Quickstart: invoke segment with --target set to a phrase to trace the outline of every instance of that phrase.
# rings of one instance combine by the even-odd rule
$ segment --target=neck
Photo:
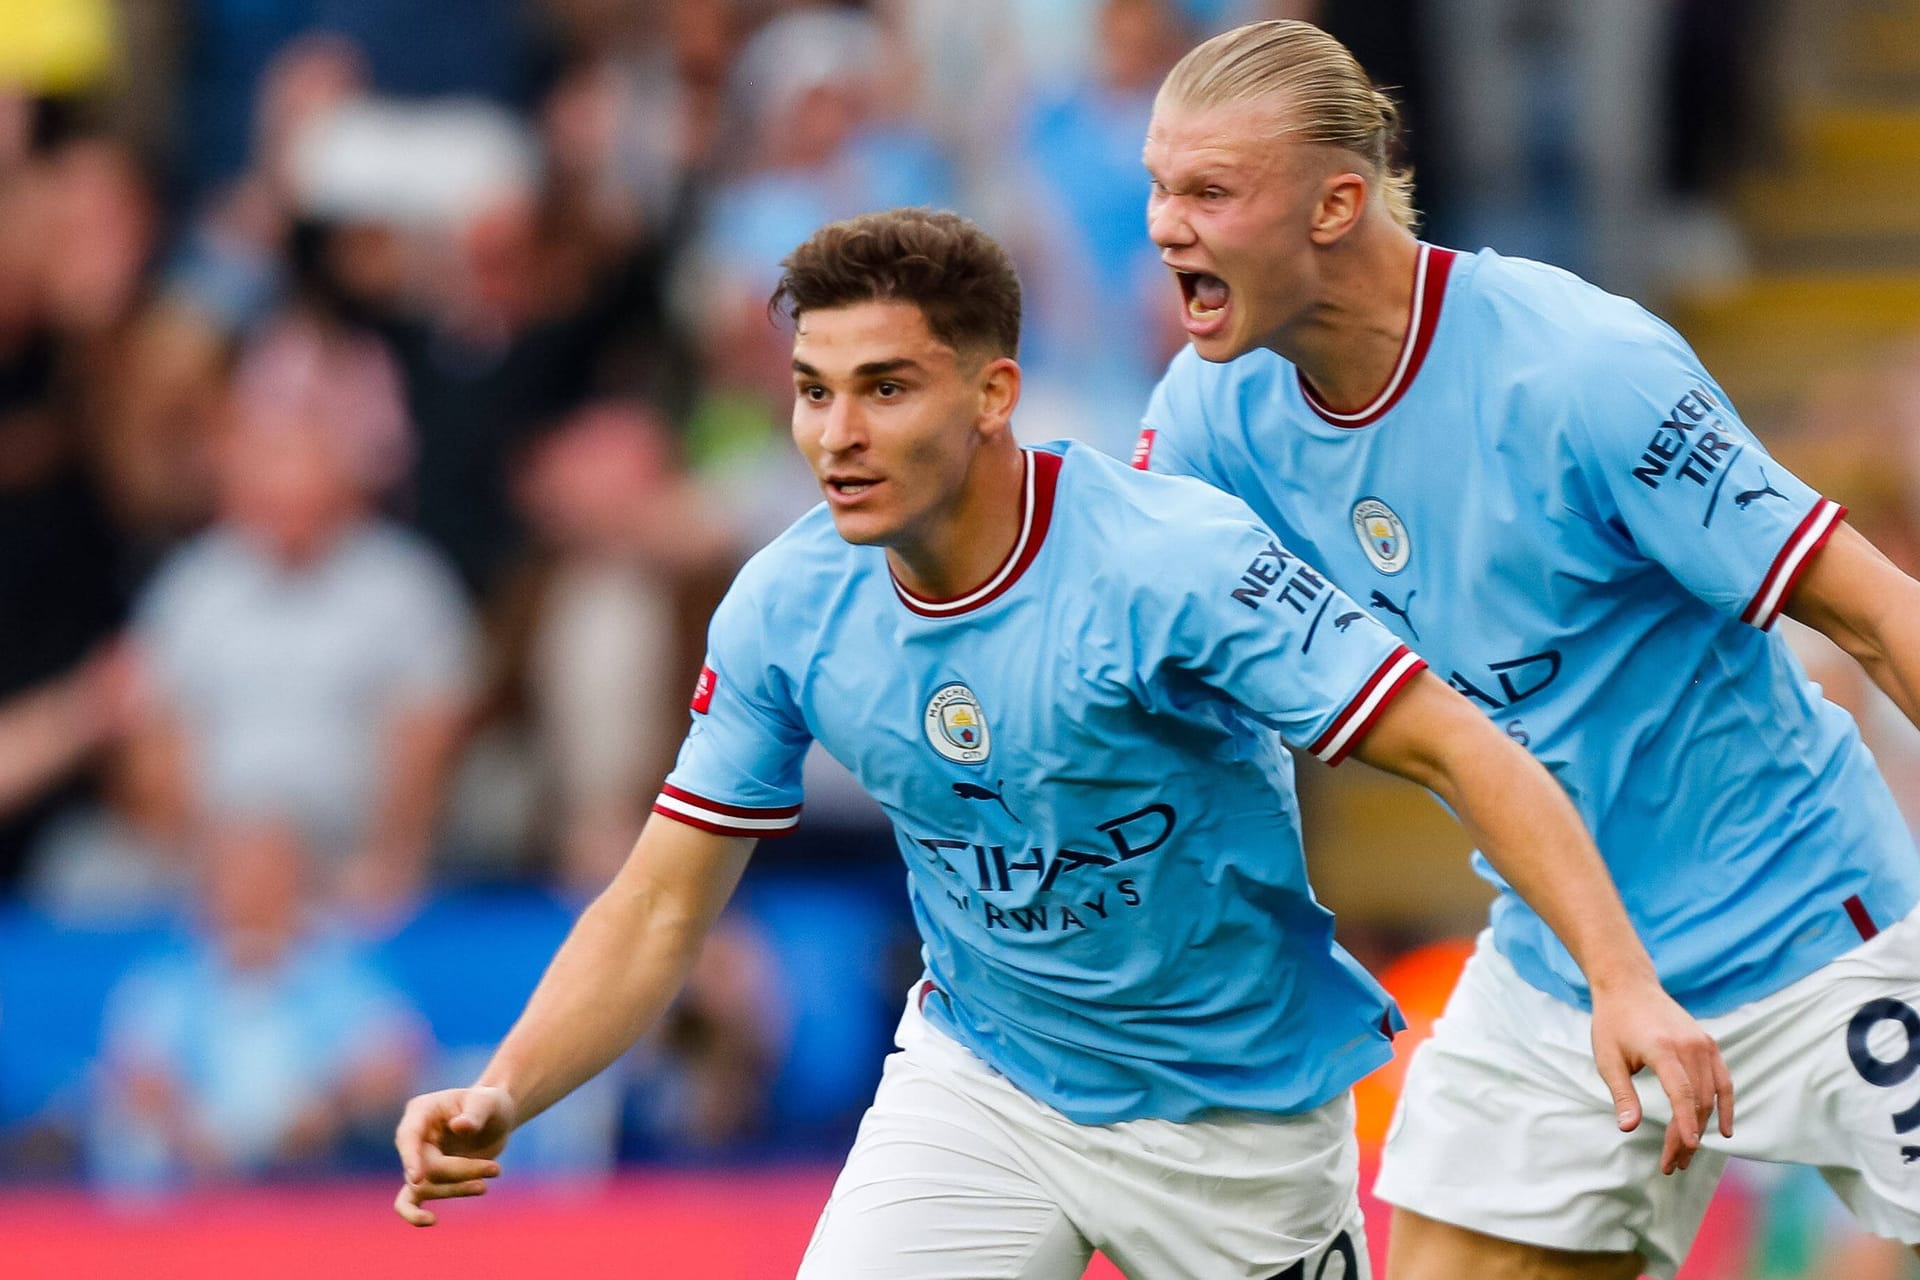
[[[1002,433],[981,448],[971,464],[966,484],[953,505],[923,534],[886,548],[894,577],[908,592],[932,600],[951,599],[965,594],[986,582],[1011,553],[1018,539],[1023,515],[1023,491],[1027,459],[1010,434]]]
[[[1323,254],[1319,301],[1300,322],[1273,344],[1274,349],[1297,366],[1320,398],[1338,411],[1352,411],[1367,405],[1391,379],[1409,328],[1419,245],[1413,234],[1382,217],[1365,223]]]

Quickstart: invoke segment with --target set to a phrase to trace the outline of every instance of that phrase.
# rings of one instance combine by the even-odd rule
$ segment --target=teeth
[[[1196,318],[1207,318],[1217,315],[1226,308],[1222,307],[1208,308],[1202,305],[1196,297],[1188,300],[1187,307],[1188,313]]]

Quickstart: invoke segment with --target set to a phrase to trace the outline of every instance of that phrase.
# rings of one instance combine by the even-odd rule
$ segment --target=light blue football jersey
[[[1222,1107],[1291,1114],[1321,1105],[1388,1058],[1400,1017],[1385,994],[1338,945],[1306,879],[1290,758],[1274,735],[1337,762],[1423,663],[1261,527],[1243,502],[1189,479],[1142,475],[1084,445],[1028,450],[1022,532],[1013,553],[984,586],[955,601],[919,600],[894,581],[883,549],[844,543],[823,506],[803,518],[744,567],[714,617],[691,730],[655,809],[706,830],[765,837],[793,827],[801,806],[801,757],[815,738],[875,795],[894,826],[934,993],[922,995],[926,1015],[1023,1090],[1083,1124],[1191,1116]]]
[[[1153,395],[1134,464],[1202,478],[1245,499],[1290,548],[1361,601],[1556,775],[1591,828],[1668,989],[1697,1015],[1714,1015],[1787,985],[1904,916],[1920,896],[1920,857],[1850,717],[1824,700],[1772,626],[1797,577],[1845,513],[1769,458],[1683,340],[1659,319],[1558,269],[1485,251],[1472,257],[1423,244],[1409,334],[1390,384],[1362,411],[1340,415],[1317,401],[1293,364],[1265,349],[1219,366],[1182,351]],[[1573,1003],[1586,1003],[1585,981],[1545,924],[1477,857],[1479,871],[1502,889],[1492,913],[1497,945],[1535,987]]]

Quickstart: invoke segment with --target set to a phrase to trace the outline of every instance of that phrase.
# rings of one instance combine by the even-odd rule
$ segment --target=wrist
[[[496,1094],[497,1112],[510,1129],[517,1126],[520,1110],[519,1096],[507,1078],[488,1071],[469,1087],[469,1091],[485,1089]]]
[[[1649,959],[1642,953],[1637,959],[1594,966],[1586,974],[1591,995],[1596,1002],[1641,993],[1649,987],[1659,989],[1661,985],[1658,976]]]

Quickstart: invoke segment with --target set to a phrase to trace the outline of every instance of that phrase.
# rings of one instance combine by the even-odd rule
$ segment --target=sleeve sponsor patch
[[[691,711],[700,714],[707,714],[710,710],[717,683],[717,673],[708,665],[703,665],[699,674],[691,701]]]
[[[1150,427],[1143,429],[1135,444],[1130,463],[1133,468],[1145,471],[1150,469],[1151,456],[1157,433],[1156,429]]]

